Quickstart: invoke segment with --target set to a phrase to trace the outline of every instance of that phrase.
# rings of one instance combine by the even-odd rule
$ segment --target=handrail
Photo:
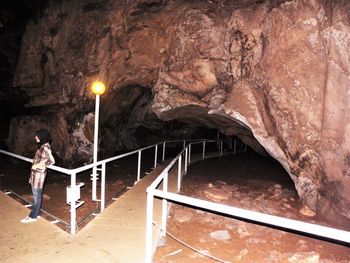
[[[1,153],[14,157],[18,159],[24,160],[24,161],[32,163],[33,161],[34,160],[20,155],[19,155],[3,150],[0,149],[0,153]],[[52,165],[48,166],[48,168],[53,170],[61,172],[65,174],[71,174],[72,170],[64,168],[55,165]]]
[[[243,219],[247,219],[259,223],[267,224],[267,225],[275,227],[280,227],[285,229],[298,231],[300,232],[344,242],[350,244],[350,232],[330,227],[310,223],[278,216],[263,213],[235,207],[204,200],[178,194],[163,191],[156,189],[152,189],[154,195],[159,197],[179,203],[199,208],[203,208],[214,212],[221,213]]]
[[[146,190],[147,194],[146,234],[146,262],[148,263],[152,262],[152,236],[153,214],[153,199],[156,197],[162,199],[163,204],[162,209],[162,217],[161,232],[164,236],[166,232],[166,220],[168,211],[167,206],[167,201],[172,201],[182,205],[195,207],[236,217],[237,218],[253,221],[253,223],[262,223],[272,227],[278,227],[289,230],[295,230],[299,232],[313,235],[319,238],[321,237],[343,242],[350,243],[350,232],[330,227],[323,226],[267,214],[216,203],[187,196],[168,192],[168,182],[169,170],[174,166],[175,162],[179,160],[179,165],[178,178],[182,176],[181,165],[181,155],[185,152],[187,157],[187,150],[191,148],[191,142],[186,148],[181,151],[159,175]],[[158,185],[163,181],[163,190],[157,189]],[[185,172],[186,174],[187,163],[187,159],[185,161]],[[203,152],[205,149],[205,141],[203,144]]]
[[[70,211],[71,217],[70,222],[71,234],[75,234],[77,229],[76,222],[76,209],[85,202],[79,200],[80,198],[80,190],[81,184],[77,184],[76,179],[77,173],[93,168],[92,181],[92,200],[95,201],[101,202],[100,208],[102,213],[105,207],[105,191],[106,163],[137,153],[138,153],[138,160],[137,183],[140,179],[141,159],[141,151],[149,149],[155,147],[155,155],[154,168],[157,164],[157,154],[158,146],[162,144],[163,146],[162,160],[164,161],[166,143],[174,143],[183,142],[185,148],[186,142],[211,141],[206,139],[195,139],[193,140],[175,140],[165,141],[122,154],[115,156],[86,165],[77,168],[69,169],[63,168],[55,165],[51,165],[46,168],[60,172],[64,174],[70,175],[70,185],[67,189],[67,202],[71,207]],[[101,166],[100,170],[101,172],[101,198],[97,200],[96,191],[97,183],[96,183],[98,179],[96,171],[98,166]],[[32,163],[34,159],[32,159],[16,154],[0,149],[0,153],[10,156],[14,157],[21,160]]]
[[[185,151],[187,149],[183,149],[163,170],[161,173],[153,182],[147,189],[156,188],[157,184],[158,186],[159,184],[165,175],[165,174],[169,172],[172,167],[173,167],[176,162]],[[198,144],[202,143],[203,141],[208,142],[215,142],[218,140],[202,140],[198,142],[194,142],[190,143],[191,145]]]
[[[161,144],[162,143],[157,143],[159,144],[156,144],[142,148],[129,152],[119,155],[105,159],[95,162],[97,163],[92,163],[87,165],[76,168],[71,170],[72,172],[77,173],[90,169],[96,166],[102,165],[103,163],[107,163],[125,157],[147,149],[152,148],[157,145]]]
[[[188,172],[187,171],[187,166],[190,164],[191,148],[192,145],[202,143],[203,145],[203,160],[205,157],[205,146],[206,142],[218,142],[218,140],[204,140],[200,141],[194,142],[188,144],[168,165],[153,182],[146,190],[147,194],[146,227],[146,263],[152,262],[152,233],[153,211],[153,199],[155,196],[154,192],[160,183],[163,181],[163,191],[168,192],[168,177],[170,169],[174,167],[175,164],[178,160],[178,176],[177,191],[181,190],[180,189],[182,172],[182,156],[185,152],[184,169],[184,173]],[[161,232],[164,236],[166,232],[166,225],[168,209],[167,208],[167,199],[163,197],[162,204],[162,223]],[[220,155],[222,155],[222,144],[220,141]]]
[[[183,149],[163,170],[159,176],[155,179],[151,185],[147,188],[146,193],[148,190],[149,189],[156,188],[164,178],[164,177],[174,165],[179,158],[185,151],[185,149]]]
[[[75,168],[71,169],[60,167],[55,165],[51,165],[47,167],[47,168],[67,174],[78,173],[92,168],[96,166],[102,165],[103,163],[107,163],[136,153],[140,151],[146,150],[151,148],[157,145],[160,145],[164,143],[168,143],[188,141],[188,142],[193,141],[200,141],[207,140],[205,141],[210,142],[213,140],[201,139],[192,139],[194,140],[188,139],[190,140],[173,140],[160,142],[152,145],[148,146],[129,152],[98,161],[99,162],[89,164]],[[2,153],[31,163],[33,162],[33,159],[29,158],[10,152],[0,149],[0,153]]]

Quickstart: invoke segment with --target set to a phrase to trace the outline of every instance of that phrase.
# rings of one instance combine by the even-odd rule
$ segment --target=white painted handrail
[[[263,223],[273,227],[280,227],[289,230],[293,230],[313,235],[322,238],[327,238],[347,243],[350,243],[350,232],[320,225],[305,222],[281,217],[262,213],[245,209],[230,206],[199,199],[155,189],[153,191],[153,195],[159,197],[182,204],[212,211],[213,212],[221,213],[243,219],[247,219],[259,223]]]
[[[186,148],[179,153],[152,183],[147,189],[146,238],[146,263],[151,263],[153,256],[152,240],[153,218],[153,202],[155,197],[163,199],[162,214],[161,235],[164,235],[166,228],[166,222],[164,222],[164,214],[168,212],[165,200],[175,202],[184,206],[195,207],[202,210],[208,210],[215,213],[221,213],[238,218],[260,223],[266,224],[271,227],[278,227],[287,230],[293,230],[305,234],[310,234],[317,238],[326,238],[331,240],[344,242],[350,245],[350,232],[343,230],[305,222],[257,212],[225,205],[173,193],[168,192],[168,185],[164,186],[169,181],[168,178],[170,170],[178,160],[180,162],[182,154],[186,153],[186,162],[184,173],[187,171],[187,150],[189,153],[188,160],[188,164],[190,163],[191,147],[194,143],[189,143]],[[205,157],[205,142],[203,142],[203,160]],[[163,190],[156,189],[163,181],[163,186]],[[220,142],[220,157],[222,154],[222,142]],[[236,153],[236,140],[235,142],[234,153]],[[180,173],[182,173],[180,164],[179,166]],[[178,178],[181,176],[178,170]],[[180,187],[178,185],[177,190],[179,191]],[[245,145],[244,152],[247,149]]]
[[[25,161],[31,163],[33,162],[33,159],[32,159],[19,155],[3,150],[0,149],[0,153],[2,153],[9,156]],[[47,168],[66,174],[71,174],[71,170],[69,169],[68,169],[53,165],[51,165]]]
[[[163,145],[162,159],[164,162],[165,154],[165,147],[166,143],[177,143],[181,142],[185,147],[186,142],[190,142],[203,141],[203,139],[196,139],[194,140],[174,140],[161,142],[150,146],[145,147],[126,153],[116,156],[112,157],[93,163],[80,167],[72,169],[68,169],[53,165],[48,166],[49,169],[57,171],[70,176],[70,181],[71,183],[70,188],[73,193],[79,187],[76,183],[76,177],[78,173],[91,169],[97,169],[98,166],[101,166],[100,171],[101,169],[101,198],[98,200],[94,194],[92,196],[92,200],[101,202],[101,213],[105,207],[105,186],[106,168],[106,164],[113,161],[138,153],[138,169],[136,182],[140,181],[141,153],[143,151],[155,147],[155,156],[154,167],[156,167],[157,161],[157,155],[158,145]],[[81,202],[70,202],[71,209],[70,210],[71,215],[70,224],[71,234],[75,234],[77,230],[76,221],[76,209],[80,206]],[[0,153],[22,160],[31,163],[34,161],[32,159],[0,149]],[[94,187],[92,193],[96,193],[96,183],[94,183],[95,189]],[[97,180],[97,177],[94,178]]]
[[[152,183],[147,189],[147,200],[146,223],[146,262],[152,263],[152,233],[153,211],[153,200],[156,195],[154,191],[159,186],[162,181],[163,183],[163,192],[167,192],[168,188],[168,177],[170,173],[170,169],[172,169],[178,160],[178,172],[177,191],[179,191],[181,186],[180,187],[182,173],[182,169],[181,165],[182,161],[182,155],[185,154],[184,169],[184,175],[187,171],[187,167],[190,163],[191,159],[191,146],[198,144],[203,144],[202,153],[202,160],[205,156],[206,143],[213,142],[217,143],[217,140],[201,140],[189,143],[167,166],[161,173]],[[163,197],[162,206],[162,224],[161,235],[165,235],[166,231],[166,221],[168,209],[167,208],[167,199]],[[221,148],[219,150],[218,156],[222,156],[222,148]],[[223,143],[219,143],[220,147],[222,147],[222,144]]]

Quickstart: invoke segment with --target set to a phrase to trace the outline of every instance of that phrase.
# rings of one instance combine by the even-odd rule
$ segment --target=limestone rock
[[[244,249],[240,251],[240,253],[236,258],[237,261],[241,261],[244,256],[248,254],[249,250],[248,249]]]
[[[208,199],[213,201],[216,202],[227,200],[229,199],[230,195],[231,194],[224,191],[221,189],[207,189],[203,191],[204,194]]]
[[[307,206],[303,206],[300,210],[299,212],[305,216],[310,217],[314,217],[316,215],[314,211],[313,211]]]
[[[192,211],[184,210],[177,210],[175,214],[174,215],[174,220],[176,220],[176,221],[181,223],[190,221],[192,219],[193,215],[191,212]]]
[[[300,252],[292,255],[287,258],[288,262],[295,263],[319,263],[320,257],[318,253],[314,252]]]
[[[237,229],[237,233],[238,233],[240,238],[245,238],[243,237],[251,236],[251,234],[248,229],[246,224],[240,224],[238,228]]]
[[[97,79],[107,82],[108,91],[101,99],[100,146],[102,155],[118,150],[136,147],[143,136],[137,136],[139,128],[165,130],[157,118],[167,122],[174,120],[218,129],[227,136],[236,135],[259,152],[267,152],[281,163],[291,176],[299,195],[311,209],[331,218],[350,218],[350,91],[350,20],[349,16],[350,2],[345,0],[281,1],[145,1],[101,1],[99,5],[78,1],[49,2],[40,19],[27,25],[13,84],[30,98],[25,106],[29,115],[13,118],[7,143],[10,150],[30,156],[33,150],[26,143],[31,141],[34,128],[43,125],[56,133],[56,155],[65,160],[76,158],[82,163],[91,159],[90,137],[93,127],[87,123],[83,131],[80,125],[94,110],[94,97],[89,90],[91,83]]]
[[[218,230],[213,232],[212,232],[209,234],[211,238],[215,239],[216,240],[227,240],[231,239],[231,237],[230,233],[226,230]]]

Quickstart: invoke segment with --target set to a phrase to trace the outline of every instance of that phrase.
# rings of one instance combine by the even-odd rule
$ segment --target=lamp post
[[[91,89],[93,93],[96,97],[95,102],[95,111],[94,132],[94,140],[93,159],[93,163],[97,163],[98,142],[99,113],[100,99],[100,95],[103,95],[106,89],[104,83],[99,81],[95,81],[92,85]],[[92,180],[92,200],[96,201],[97,200],[96,191],[97,173],[97,168],[96,165],[93,169]]]

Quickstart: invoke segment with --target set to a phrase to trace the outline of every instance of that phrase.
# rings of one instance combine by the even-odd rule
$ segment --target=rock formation
[[[96,78],[106,82],[108,89],[101,102],[101,149],[117,150],[127,131],[142,127],[159,130],[160,122],[174,120],[218,129],[226,135],[236,135],[259,152],[266,151],[283,165],[293,180],[299,195],[309,207],[323,214],[350,219],[350,2],[345,0],[313,0],[309,1],[293,0],[239,0],[235,1],[215,0],[190,1],[162,0],[109,1],[105,0],[75,0],[49,3],[40,19],[27,25],[13,85],[28,95],[30,99],[25,106],[32,114],[12,119],[8,141],[9,148],[18,153],[25,153],[28,148],[22,145],[30,141],[37,126],[46,126],[54,133],[56,154],[63,159],[77,158],[88,161],[92,154],[92,142],[94,99],[88,88]],[[131,141],[129,148],[136,144]]]

